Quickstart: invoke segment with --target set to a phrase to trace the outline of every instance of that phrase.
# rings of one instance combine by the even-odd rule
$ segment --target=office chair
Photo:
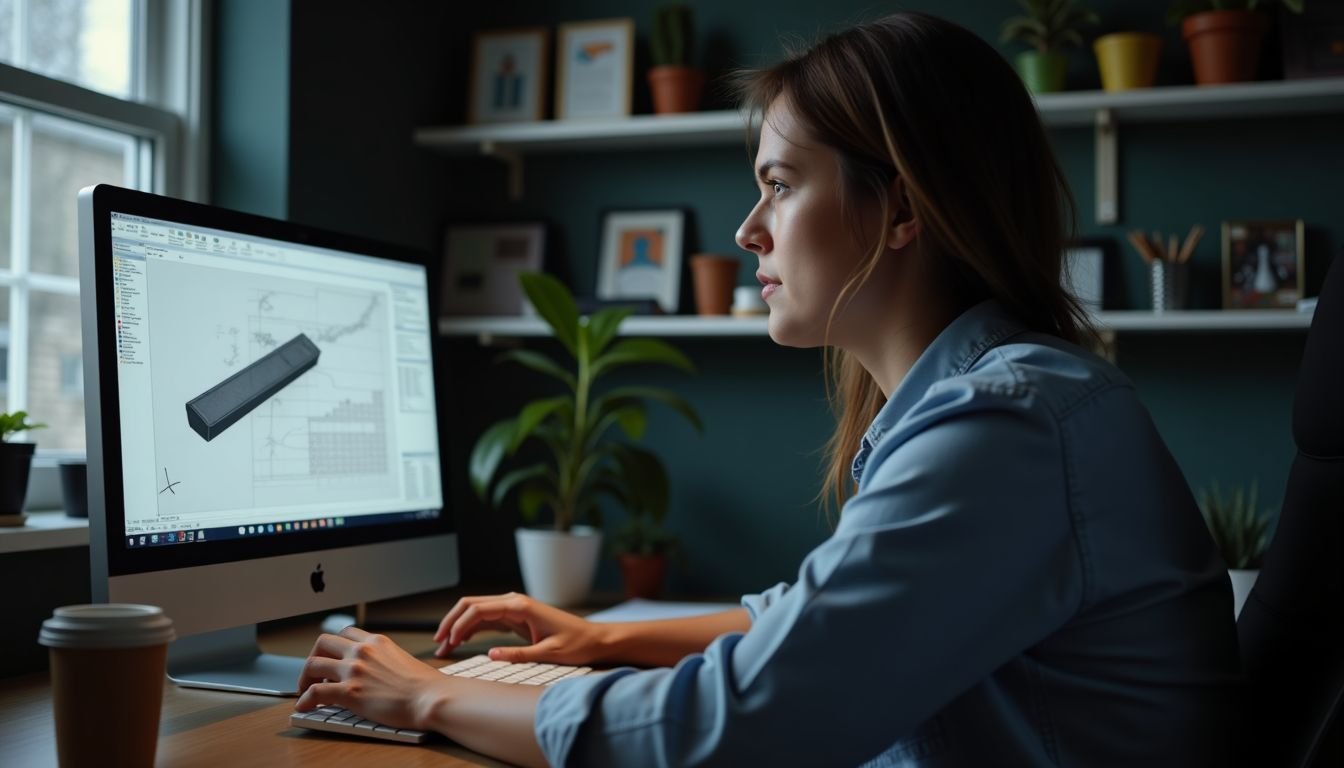
[[[1249,765],[1295,767],[1344,765],[1344,453],[1344,265],[1337,259],[1327,274],[1305,346],[1293,403],[1293,436],[1296,449],[1274,538],[1263,561],[1261,572],[1237,622],[1243,666],[1248,685],[1250,719],[1246,724]]]

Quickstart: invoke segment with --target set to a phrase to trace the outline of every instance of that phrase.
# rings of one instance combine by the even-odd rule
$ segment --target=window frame
[[[150,192],[196,201],[206,201],[208,185],[209,26],[214,0],[134,0],[132,4],[132,97],[124,99],[0,62],[0,106],[16,107],[12,178],[5,181],[24,193],[11,196],[10,264],[0,269],[0,288],[10,297],[6,410],[25,409],[28,402],[29,340],[32,326],[30,308],[32,291],[78,297],[78,277],[30,273],[31,199],[31,124],[36,112],[126,134],[138,139],[135,173]],[[66,456],[83,455],[83,451],[43,449],[38,454]],[[15,13],[19,22],[26,3],[20,0]]]

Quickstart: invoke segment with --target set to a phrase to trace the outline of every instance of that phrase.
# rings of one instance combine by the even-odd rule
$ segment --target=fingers
[[[548,654],[554,650],[544,643],[521,647],[511,647],[507,646],[493,648],[488,651],[489,658],[493,661],[500,661],[514,663],[520,663],[547,660],[552,661],[556,660]]]
[[[373,634],[351,624],[340,631],[339,635],[355,642],[363,642],[373,637]]]
[[[308,687],[299,698],[295,706],[296,710],[302,712],[309,711],[323,705],[333,705],[347,708],[347,690],[345,684],[337,682],[317,683]]]
[[[335,635],[323,633],[317,639],[309,656],[317,656],[340,659],[344,657],[350,646],[354,644],[353,640],[342,635]]]
[[[301,673],[298,685],[298,692],[303,693],[311,686],[328,680],[333,681],[339,681],[343,679],[343,662],[336,659],[318,656],[313,656],[307,660]]]
[[[453,626],[460,616],[470,607],[480,602],[498,600],[517,597],[517,593],[508,593],[503,595],[473,596],[461,598],[444,617],[434,637],[435,642],[442,642],[446,640]]]
[[[528,605],[524,596],[515,596],[489,602],[482,602],[471,605],[463,612],[449,633],[448,638],[449,645],[458,645],[477,631],[478,625],[492,623],[520,624],[525,622]]]

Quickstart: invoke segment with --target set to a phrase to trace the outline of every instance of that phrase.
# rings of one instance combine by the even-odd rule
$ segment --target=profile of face
[[[846,346],[846,340],[864,328],[864,316],[880,309],[883,302],[882,287],[891,278],[884,266],[892,260],[883,258],[870,278],[838,311],[827,338],[827,323],[844,287],[871,253],[883,231],[877,202],[858,201],[856,216],[847,216],[842,203],[842,178],[837,151],[810,139],[785,96],[772,102],[762,123],[756,166],[760,198],[736,232],[736,243],[757,256],[762,294],[770,308],[768,327],[771,338],[778,344],[795,347]]]

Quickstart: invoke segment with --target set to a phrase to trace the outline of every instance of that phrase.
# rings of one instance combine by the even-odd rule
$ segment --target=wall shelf
[[[1097,319],[1101,330],[1127,333],[1196,332],[1305,331],[1310,325],[1313,314],[1289,310],[1195,310],[1155,313],[1143,310],[1101,312]],[[623,336],[688,337],[763,337],[767,336],[767,317],[636,316],[626,320],[621,329]],[[489,345],[500,339],[543,337],[551,335],[542,319],[534,317],[452,317],[439,319],[439,334],[448,337],[476,337],[481,344]]]
[[[1121,123],[1162,122],[1344,112],[1344,77],[1307,80],[1259,82],[1214,86],[1167,86],[1121,92],[1083,91],[1038,95],[1036,102],[1045,125],[1060,127],[1094,126],[1097,173],[1097,223],[1119,222],[1117,156],[1118,128]],[[498,157],[509,166],[511,196],[516,199],[522,195],[522,159],[525,154],[585,151],[645,150],[740,144],[745,142],[744,119],[736,110],[670,115],[639,115],[619,119],[555,121],[474,126],[424,127],[413,132],[416,144],[449,154],[479,153]]]

